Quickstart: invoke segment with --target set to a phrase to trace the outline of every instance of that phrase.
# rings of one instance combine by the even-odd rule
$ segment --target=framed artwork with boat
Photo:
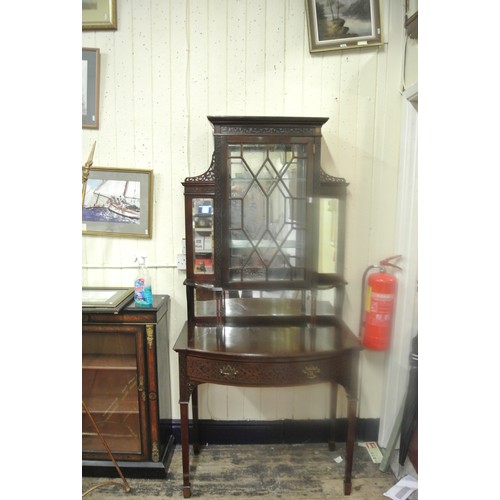
[[[87,235],[146,238],[152,238],[152,220],[153,174],[151,170],[98,167],[91,167],[86,183],[82,209],[82,234]]]
[[[306,0],[306,7],[309,37],[309,47],[311,53],[381,45],[382,41],[380,14],[380,0]]]

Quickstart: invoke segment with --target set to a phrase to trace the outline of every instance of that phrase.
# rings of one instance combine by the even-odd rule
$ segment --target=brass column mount
[[[152,443],[152,461],[154,462],[158,462],[160,461],[160,457],[158,441],[157,443],[156,441]]]
[[[147,324],[146,326],[146,330],[147,344],[149,349],[151,349],[153,348],[154,338],[154,325],[150,324]]]

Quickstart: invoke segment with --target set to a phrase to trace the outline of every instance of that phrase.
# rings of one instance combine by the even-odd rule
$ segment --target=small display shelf
[[[85,404],[116,460],[126,475],[140,477],[165,477],[168,466],[168,459],[172,450],[173,438],[164,430],[160,430],[159,403],[159,389],[170,399],[169,379],[159,375],[156,346],[161,345],[163,350],[168,344],[167,320],[169,296],[154,296],[153,307],[139,308],[130,300],[130,293],[128,303],[116,310],[112,307],[105,307],[101,309],[82,307],[82,397]],[[91,476],[115,476],[116,470],[87,413],[82,410],[82,442],[83,474]]]

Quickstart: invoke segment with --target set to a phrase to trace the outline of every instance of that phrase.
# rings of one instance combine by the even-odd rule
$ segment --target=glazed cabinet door
[[[147,460],[150,454],[149,449],[147,391],[148,386],[145,351],[145,334],[143,325],[83,324],[82,329],[82,397],[92,417],[111,450],[116,460]],[[82,410],[82,450],[84,459],[110,459],[87,413]]]
[[[245,138],[236,139],[230,138],[224,150],[227,173],[222,175],[222,179],[228,179],[226,213],[228,223],[223,225],[227,232],[223,240],[229,242],[226,268],[223,281],[228,287],[256,288],[273,288],[280,286],[303,287],[308,281],[308,269],[312,269],[312,253],[307,251],[307,242],[314,241],[314,226],[312,217],[313,149],[311,141],[303,138]]]

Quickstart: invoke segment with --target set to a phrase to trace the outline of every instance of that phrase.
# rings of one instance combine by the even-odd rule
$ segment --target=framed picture
[[[82,30],[117,30],[117,15],[116,0],[82,0]]]
[[[309,36],[310,53],[380,45],[382,41],[379,0],[306,0],[306,6]]]
[[[96,48],[82,48],[82,127],[97,129],[99,125],[99,91],[100,69],[100,51]]]
[[[85,185],[85,192],[82,209],[82,234],[89,235],[146,238],[152,238],[152,214],[153,174],[151,170],[92,167]]]
[[[134,289],[130,288],[92,287],[82,287],[82,309],[87,312],[97,311],[102,312],[110,312],[117,313],[132,300]]]

